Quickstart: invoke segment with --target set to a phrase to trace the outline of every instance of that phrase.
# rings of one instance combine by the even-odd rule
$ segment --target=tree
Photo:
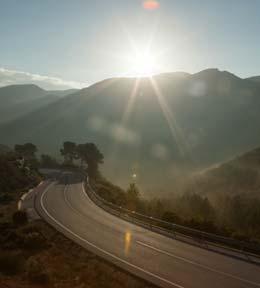
[[[162,218],[162,220],[173,223],[178,224],[182,224],[181,221],[180,217],[175,213],[171,211],[168,211],[164,212],[161,218]]]
[[[76,143],[68,141],[67,141],[63,143],[63,148],[61,149],[60,150],[61,155],[64,157],[64,162],[67,164],[71,165],[73,164],[73,160],[75,159],[77,154],[75,153],[77,152],[76,150],[77,146]]]
[[[28,221],[27,215],[25,211],[18,211],[14,212],[13,216],[12,216],[14,224],[19,225],[25,225]]]
[[[136,210],[137,207],[139,203],[139,197],[140,193],[135,183],[131,183],[129,186],[129,187],[126,192],[127,192],[127,205],[128,209],[132,210]]]
[[[84,162],[87,164],[88,168],[88,172],[91,178],[92,177],[96,177],[98,172],[98,165],[103,163],[104,158],[103,154],[102,154],[94,143],[86,143],[84,144],[79,144],[77,147],[77,154],[82,163]]]
[[[28,169],[33,169],[33,170],[37,169],[39,163],[35,155],[38,149],[37,148],[34,144],[30,143],[24,143],[26,144],[18,145],[20,144],[15,145],[14,149],[16,154],[19,156],[19,159],[15,159],[19,162],[20,167]]]
[[[55,158],[51,157],[51,156],[46,154],[42,154],[41,157],[41,162],[40,160],[41,167],[51,168],[55,168],[59,166],[59,165],[56,160]]]
[[[35,153],[37,152],[37,148],[34,144],[30,143],[26,143],[22,145],[16,144],[18,145],[15,145],[14,149],[16,153],[23,157],[27,160],[35,159]]]

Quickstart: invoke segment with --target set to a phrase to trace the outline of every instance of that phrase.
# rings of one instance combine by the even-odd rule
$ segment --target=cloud
[[[37,85],[42,88],[48,90],[56,90],[76,88],[80,89],[81,88],[88,86],[86,83],[82,83],[73,81],[67,81],[60,78],[47,76],[45,75],[34,74],[26,72],[14,70],[9,70],[4,68],[0,68],[0,87],[9,85],[18,84],[33,84]]]

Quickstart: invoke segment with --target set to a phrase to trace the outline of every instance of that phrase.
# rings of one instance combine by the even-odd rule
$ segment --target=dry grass
[[[11,238],[14,243],[8,243],[7,248],[4,237],[0,238],[0,247],[3,252],[14,253],[19,252],[25,260],[23,266],[19,268],[19,273],[15,273],[11,276],[5,273],[0,271],[0,287],[7,288],[72,288],[98,288],[102,287],[125,288],[134,288],[155,287],[150,284],[133,276],[98,257],[92,253],[78,246],[48,225],[41,221],[34,222],[21,227],[16,227],[11,223],[12,215],[16,208],[15,202],[11,202],[7,207],[0,207],[0,211],[5,214],[2,218],[8,227],[5,229],[5,233],[9,233],[12,237]],[[29,248],[25,244],[30,234],[35,235],[40,235],[44,237],[44,245],[40,245],[33,249]]]

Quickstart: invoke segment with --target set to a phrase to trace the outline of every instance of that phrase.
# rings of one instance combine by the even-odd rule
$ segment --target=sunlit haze
[[[139,49],[141,50],[136,49],[132,56],[131,54],[128,59],[129,71],[125,74],[127,75],[135,77],[151,76],[157,72],[158,72],[158,65],[156,57],[157,56],[150,51],[149,50],[151,49]]]
[[[44,82],[46,88],[51,81],[50,89],[59,88],[83,87],[107,78],[122,76],[140,76],[166,72],[182,71],[194,73],[209,67],[216,67],[222,70],[228,70],[241,77],[246,77],[259,74],[260,60],[259,54],[260,46],[259,33],[260,25],[259,21],[260,1],[254,1],[179,1],[169,0],[147,1],[138,0],[124,1],[114,0],[78,1],[19,1],[1,1],[0,18],[1,52],[0,59],[0,86],[17,81],[26,82],[41,76],[40,83]],[[23,72],[24,74],[13,75],[15,71]],[[9,71],[13,71],[11,80]]]
[[[231,288],[260,287],[260,0],[0,0],[0,258],[0,288],[130,288],[171,288]]]

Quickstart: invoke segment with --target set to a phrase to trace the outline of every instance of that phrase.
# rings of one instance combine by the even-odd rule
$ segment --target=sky
[[[140,0],[4,0],[0,0],[0,86],[16,83],[29,82],[35,83],[46,89],[62,89],[74,87],[79,88],[89,85],[107,78],[125,76],[134,76],[140,72],[149,72],[158,73],[180,71],[194,73],[207,68],[218,68],[222,70],[227,70],[243,78],[260,74],[260,1],[256,0],[177,0],[158,0],[152,9]]]

